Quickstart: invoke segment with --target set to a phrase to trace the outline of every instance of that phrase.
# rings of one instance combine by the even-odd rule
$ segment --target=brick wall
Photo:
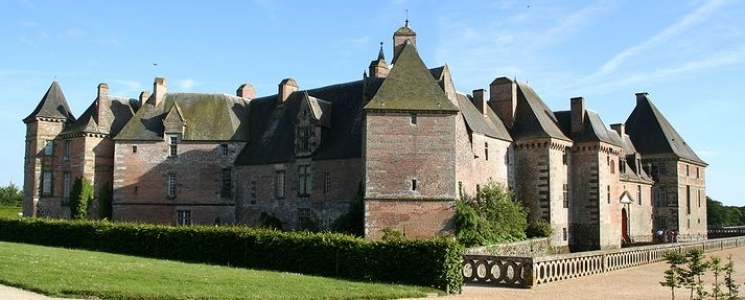
[[[477,185],[483,186],[490,181],[500,184],[507,188],[510,186],[508,180],[509,174],[508,161],[507,157],[510,151],[511,142],[493,138],[476,133],[472,133],[469,139],[463,116],[459,115],[456,124],[456,180],[458,184],[458,197],[462,191],[466,198],[471,198],[475,197],[477,190]]]

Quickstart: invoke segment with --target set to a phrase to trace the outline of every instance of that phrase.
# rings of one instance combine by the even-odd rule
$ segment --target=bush
[[[91,202],[93,198],[93,187],[89,180],[83,177],[78,177],[75,181],[70,194],[70,213],[71,219],[87,219],[88,215],[88,207]]]
[[[77,220],[28,219],[0,219],[0,240],[6,241],[107,252],[163,259],[261,269],[335,277],[357,280],[429,286],[453,292],[460,291],[463,281],[460,274],[462,247],[451,239],[371,241],[336,233],[284,232],[273,230],[232,226],[195,226],[175,227],[158,225],[100,222]]]
[[[23,194],[21,190],[14,183],[10,182],[8,186],[4,187],[0,187],[0,206],[9,206],[18,207],[22,206],[23,200]]]
[[[490,182],[479,191],[476,199],[456,201],[456,213],[455,217],[456,231],[456,236],[459,242],[466,246],[473,246],[497,243],[517,241],[526,239],[527,213],[521,202],[513,200],[513,195],[501,185]]]
[[[553,228],[551,226],[547,221],[543,220],[538,220],[540,221],[530,223],[527,227],[525,231],[527,238],[533,238],[550,237],[553,232]]]

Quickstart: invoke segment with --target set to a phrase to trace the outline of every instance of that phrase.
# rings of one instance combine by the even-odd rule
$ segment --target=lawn
[[[0,206],[0,219],[1,217],[12,218],[18,218],[18,213],[22,212],[22,207],[4,206]]]
[[[229,299],[233,300],[246,299],[389,299],[415,297],[424,297],[428,293],[439,293],[434,289],[411,286],[363,283],[296,274],[262,271],[176,262],[103,253],[0,242],[0,283],[59,297],[85,298],[92,295],[104,299],[159,299]]]

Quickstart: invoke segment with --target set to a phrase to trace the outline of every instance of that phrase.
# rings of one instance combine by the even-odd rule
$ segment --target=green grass
[[[414,297],[423,297],[428,293],[439,293],[438,290],[423,287],[355,282],[304,275],[213,266],[142,258],[104,253],[0,242],[0,283],[58,297],[84,298],[94,296],[104,299],[141,300],[158,299],[229,299],[233,300],[246,299],[388,299]]]
[[[18,213],[22,212],[22,207],[2,206],[0,206],[0,218],[4,217],[7,218],[18,218]]]

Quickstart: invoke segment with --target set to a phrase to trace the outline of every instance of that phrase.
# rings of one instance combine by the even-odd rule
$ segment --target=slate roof
[[[458,103],[467,125],[472,131],[490,137],[508,141],[513,141],[500,118],[487,106],[487,115],[483,115],[470,99],[472,98],[462,94],[457,94]]]
[[[332,107],[331,103],[321,99],[308,95],[307,92],[303,92],[304,101],[307,101],[311,113],[311,117],[321,126],[327,128],[331,128],[331,123]]]
[[[585,109],[585,120],[583,130],[580,132],[575,133],[571,132],[571,111],[560,111],[555,113],[559,126],[564,134],[576,142],[603,142],[615,145],[622,146],[623,142],[618,134],[614,131],[605,126],[605,125],[598,113],[591,110]]]
[[[64,119],[68,122],[73,122],[76,120],[71,111],[64,95],[57,81],[55,79],[35,109],[30,115],[23,119],[23,123],[27,123],[39,117],[58,119]]]
[[[517,82],[517,105],[515,113],[515,119],[513,127],[511,131],[512,138],[516,140],[522,139],[541,138],[554,138],[571,141],[561,130],[558,125],[558,120],[554,114],[532,88],[525,83]]]
[[[120,97],[113,97],[109,97],[111,103],[109,111],[113,117],[112,122],[108,128],[102,128],[98,123],[97,116],[97,100],[92,103],[80,117],[79,119],[65,129],[61,134],[64,135],[82,133],[111,134],[112,136],[118,134],[120,131],[134,115],[139,108],[139,100]]]
[[[149,100],[141,107],[115,138],[117,140],[163,140],[164,128],[163,120],[176,102],[186,123],[186,127],[182,136],[182,140],[205,141],[248,141],[249,137],[248,122],[241,122],[249,117],[248,100],[240,97],[222,94],[188,93],[168,93],[160,103],[156,106]]]
[[[646,93],[640,93],[636,95],[637,104],[625,123],[626,131],[637,150],[643,155],[670,155],[679,158],[706,165],[689,146],[657,108]]]
[[[326,121],[331,126],[322,129],[321,140],[317,151],[310,156],[314,160],[325,160],[355,158],[361,158],[363,111],[363,105],[368,95],[373,95],[380,86],[383,78],[368,78],[363,82],[362,80],[292,93],[282,105],[278,105],[277,95],[273,95],[250,100],[250,116],[246,118],[249,123],[251,141],[245,147],[236,160],[235,165],[250,165],[280,163],[295,160],[295,124],[302,100],[306,92],[309,97],[321,99],[331,105],[321,109],[330,109],[330,120]]]
[[[398,110],[444,112],[457,112],[458,108],[449,100],[433,76],[432,72],[426,68],[418,54],[414,45],[406,44],[401,51],[396,62],[380,88],[370,102],[365,106],[365,110]]]

